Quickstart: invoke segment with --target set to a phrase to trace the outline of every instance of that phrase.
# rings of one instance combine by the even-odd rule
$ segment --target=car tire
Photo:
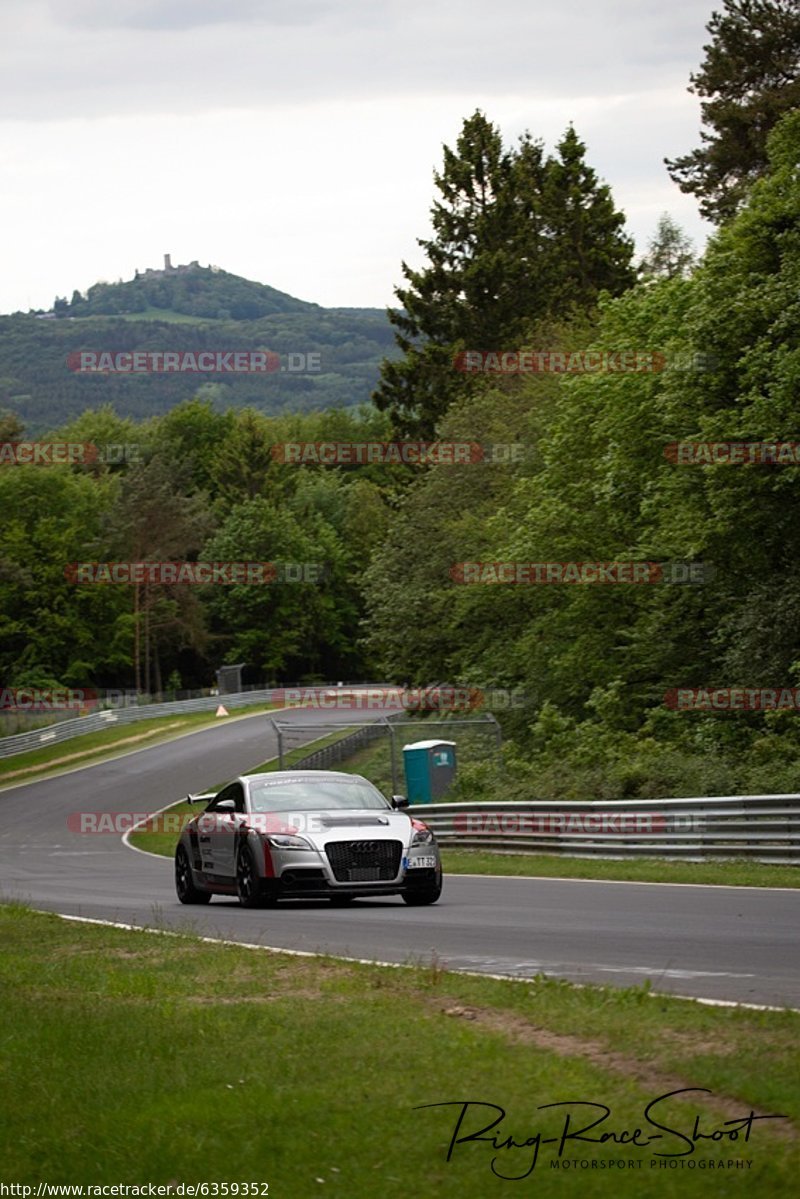
[[[356,896],[348,895],[334,895],[329,897],[329,901],[333,907],[343,907],[348,906],[354,902]]]
[[[410,906],[423,906],[435,903],[439,900],[442,890],[441,882],[434,886],[404,891],[402,897],[405,903]]]
[[[241,906],[248,908],[257,908],[272,906],[275,902],[275,898],[264,893],[250,846],[245,843],[239,849],[236,862],[236,879],[237,895]]]
[[[175,883],[178,899],[183,904],[208,904],[211,899],[211,893],[196,887],[193,880],[191,866],[188,854],[184,846],[180,844],[176,850],[175,861]]]

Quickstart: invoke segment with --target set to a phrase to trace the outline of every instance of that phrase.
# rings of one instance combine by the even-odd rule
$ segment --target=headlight
[[[313,850],[311,843],[303,837],[297,835],[285,834],[271,834],[266,839],[269,845],[274,848],[281,850]]]
[[[410,845],[417,845],[428,844],[435,839],[431,830],[427,828],[416,829]]]

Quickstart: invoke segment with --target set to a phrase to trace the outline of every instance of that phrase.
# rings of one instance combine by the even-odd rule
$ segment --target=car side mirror
[[[409,801],[407,797],[399,795],[395,795],[391,797],[392,807],[397,810],[404,809],[409,807]]]
[[[235,809],[235,801],[232,799],[227,799],[217,803],[213,811],[220,812],[233,812]]]

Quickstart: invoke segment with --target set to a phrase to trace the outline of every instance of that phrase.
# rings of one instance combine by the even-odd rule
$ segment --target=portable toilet
[[[444,796],[455,779],[456,771],[455,742],[442,740],[423,740],[403,747],[403,757],[407,794],[411,804],[429,803]]]

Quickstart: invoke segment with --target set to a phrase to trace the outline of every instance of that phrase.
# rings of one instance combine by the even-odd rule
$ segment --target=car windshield
[[[391,806],[381,793],[369,783],[362,779],[334,780],[300,778],[296,780],[271,783],[267,781],[250,783],[250,799],[252,812],[322,811],[332,809],[367,810],[385,810]]]

